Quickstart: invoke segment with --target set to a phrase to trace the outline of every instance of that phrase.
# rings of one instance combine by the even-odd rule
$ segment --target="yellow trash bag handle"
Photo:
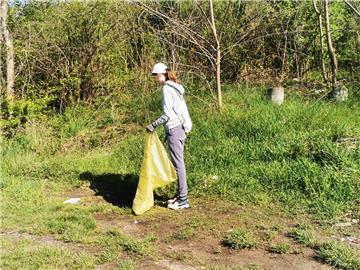
[[[133,210],[136,215],[142,214],[150,209],[154,204],[154,200],[153,191],[155,188],[162,187],[176,180],[176,171],[167,154],[164,147],[155,131],[147,134],[145,145],[143,161],[141,168],[139,181],[135,197],[133,201]]]

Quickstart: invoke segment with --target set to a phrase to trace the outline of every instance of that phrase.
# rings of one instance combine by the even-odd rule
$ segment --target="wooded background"
[[[354,85],[360,85],[360,5],[357,1],[259,1],[95,1],[88,2],[74,1],[65,2],[59,1],[35,2],[14,1],[10,4],[2,0],[2,30],[0,52],[0,83],[2,94],[22,99],[41,100],[41,105],[61,112],[65,107],[81,102],[92,102],[98,97],[126,91],[142,91],[148,89],[151,66],[155,63],[161,61],[166,63],[179,74],[183,82],[214,95],[221,107],[221,85],[247,81],[275,86],[293,80],[303,84],[312,81],[328,86],[338,82]],[[354,87],[352,95],[359,95],[359,88]],[[9,56],[12,46],[14,51]]]

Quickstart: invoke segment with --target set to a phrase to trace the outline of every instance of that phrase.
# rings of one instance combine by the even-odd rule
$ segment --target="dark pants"
[[[186,172],[184,160],[184,148],[186,137],[185,132],[181,125],[171,129],[167,133],[167,139],[170,151],[171,160],[175,168],[178,178],[178,191],[177,195],[181,197],[187,197],[188,193],[186,176]]]

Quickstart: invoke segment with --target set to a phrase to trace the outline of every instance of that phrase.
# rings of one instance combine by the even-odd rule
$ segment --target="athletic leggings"
[[[178,178],[178,191],[177,195],[181,197],[187,197],[188,193],[186,174],[185,164],[184,159],[184,147],[186,138],[186,134],[182,126],[178,126],[171,129],[167,132],[167,139],[170,151],[171,160],[175,168]]]

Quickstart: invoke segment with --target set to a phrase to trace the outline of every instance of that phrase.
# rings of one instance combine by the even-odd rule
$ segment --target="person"
[[[185,89],[177,79],[176,74],[172,71],[170,71],[166,65],[162,63],[156,63],[152,70],[152,75],[156,76],[156,81],[162,85],[162,106],[163,114],[156,120],[146,127],[147,132],[153,132],[158,126],[163,125],[165,129],[167,142],[169,147],[171,160],[176,170],[178,181],[176,196],[168,201],[168,208],[175,210],[189,208],[188,191],[184,158],[184,147],[187,133],[189,133],[192,127],[192,123],[184,97]]]

